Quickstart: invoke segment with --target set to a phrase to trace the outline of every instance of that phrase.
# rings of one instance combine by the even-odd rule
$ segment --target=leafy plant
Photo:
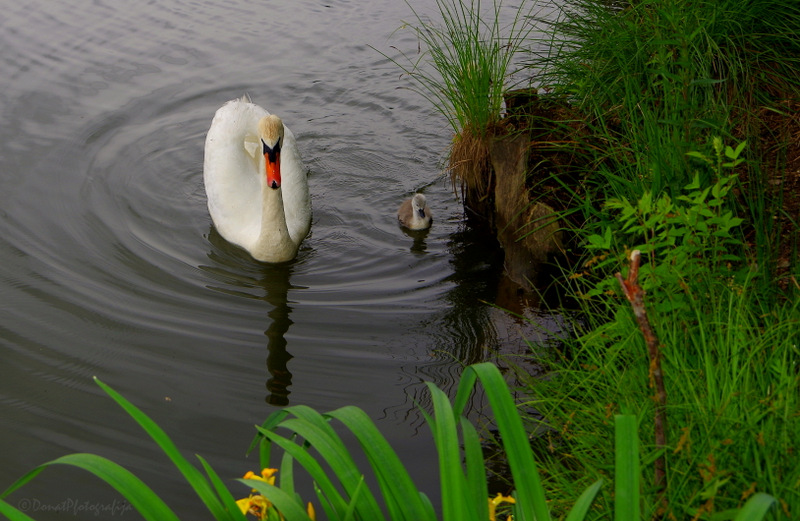
[[[95,379],[98,385],[137,421],[174,463],[216,519],[244,520],[247,509],[262,519],[312,520],[315,516],[313,508],[305,507],[295,491],[293,464],[298,462],[312,476],[319,503],[330,520],[382,519],[423,521],[437,518],[430,500],[416,488],[396,454],[363,411],[355,407],[345,407],[323,415],[305,406],[294,406],[275,412],[258,428],[261,462],[266,468],[273,443],[284,450],[280,463],[280,482],[276,484],[275,469],[265,469],[260,477],[251,472],[239,481],[253,488],[249,498],[236,501],[223,482],[203,458],[199,457],[205,476],[183,457],[169,438],[150,418],[107,385]],[[520,414],[499,370],[489,362],[466,367],[453,404],[436,385],[429,384],[433,406],[433,416],[427,416],[439,454],[442,492],[442,520],[495,520],[498,504],[508,503],[515,520],[547,520],[550,516],[538,470]],[[175,513],[146,485],[127,470],[104,458],[89,454],[73,454],[41,465],[16,481],[0,495],[0,513],[15,521],[32,519],[5,501],[7,497],[53,465],[71,465],[93,473],[120,492],[146,520],[177,520]],[[462,415],[478,379],[482,383],[502,437],[514,484],[513,497],[498,496],[488,500],[486,472],[477,429]],[[617,441],[616,520],[640,519],[639,494],[640,485],[639,454],[635,417],[630,415],[616,416]],[[383,511],[361,472],[331,424],[333,420],[341,422],[356,436],[375,474],[388,516]],[[566,517],[567,521],[578,521],[586,517],[604,480],[597,480],[581,494]],[[756,494],[743,508],[735,519],[760,519],[775,500],[763,494]],[[276,433],[280,429],[289,430],[289,438]],[[325,471],[319,460],[328,463],[331,475]],[[746,513],[755,517],[740,517]]]
[[[702,175],[696,171],[692,180],[675,199],[664,193],[654,198],[652,192],[646,191],[635,204],[625,199],[611,198],[604,205],[611,215],[606,221],[602,235],[593,233],[587,237],[587,249],[603,256],[612,250],[616,253],[596,263],[596,269],[618,266],[630,250],[640,250],[649,261],[641,269],[644,288],[651,294],[653,307],[659,314],[687,307],[685,292],[689,287],[701,292],[700,284],[710,280],[725,281],[735,276],[740,283],[746,272],[741,270],[745,262],[738,230],[743,221],[730,210],[730,194],[737,178],[736,174],[725,174],[724,169],[732,169],[741,162],[740,155],[746,143],[742,143],[735,149],[723,146],[721,140],[716,138],[712,141],[717,157],[713,160],[698,152],[691,152],[691,156],[698,158],[715,169],[716,182],[707,187],[701,183]],[[615,281],[608,276],[585,294],[590,297],[602,294],[615,286]]]
[[[771,129],[759,122],[766,112],[786,113],[782,106],[787,98],[796,100],[799,92],[797,71],[800,65],[800,10],[795,2],[784,0],[741,2],[737,0],[704,0],[688,3],[681,0],[640,0],[621,2],[590,0],[565,0],[537,21],[547,35],[532,42],[530,67],[532,79],[544,88],[568,99],[582,115],[595,138],[597,158],[606,165],[599,170],[598,188],[609,194],[634,200],[646,189],[657,195],[664,190],[675,193],[692,180],[693,165],[686,154],[711,134],[742,137],[758,144]]]

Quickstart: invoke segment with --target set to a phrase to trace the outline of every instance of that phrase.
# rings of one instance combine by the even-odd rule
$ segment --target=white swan
[[[311,223],[311,208],[306,172],[302,164],[293,133],[283,125],[281,119],[255,104],[246,95],[239,99],[231,100],[218,109],[214,117],[205,142],[204,179],[209,212],[216,228],[222,237],[248,251],[256,260],[273,263],[291,260],[296,256],[300,244],[309,232]]]
[[[413,230],[420,230],[430,228],[432,221],[431,211],[427,205],[426,197],[420,193],[416,193],[413,197],[406,200],[402,203],[398,210],[397,216],[401,225]]]

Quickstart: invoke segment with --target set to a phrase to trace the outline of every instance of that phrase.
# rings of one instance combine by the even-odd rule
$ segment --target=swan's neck
[[[295,257],[298,247],[292,240],[288,231],[281,189],[273,189],[267,186],[265,180],[262,180],[262,212],[260,233],[257,241],[251,252],[255,259],[266,262],[281,262],[289,260]]]

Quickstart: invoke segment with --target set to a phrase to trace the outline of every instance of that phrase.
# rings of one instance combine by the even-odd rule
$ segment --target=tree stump
[[[528,164],[529,135],[526,131],[495,139],[490,146],[490,156],[495,178],[494,209],[497,237],[505,255],[504,265],[507,276],[526,290],[531,290],[535,285],[539,270],[551,254],[563,251],[561,225],[553,208],[541,202],[533,202],[526,185],[526,179]]]

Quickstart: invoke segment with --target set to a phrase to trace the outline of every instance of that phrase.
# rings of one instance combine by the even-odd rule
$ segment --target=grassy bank
[[[614,413],[632,411],[640,421],[647,472],[657,458],[667,458],[667,489],[644,489],[647,514],[679,519],[719,519],[761,490],[781,500],[775,518],[800,516],[800,465],[796,465],[800,441],[800,338],[798,244],[800,235],[800,5],[791,1],[565,0],[556,16],[536,21],[547,37],[530,43],[530,82],[537,94],[513,121],[485,127],[490,137],[521,131],[531,135],[528,183],[532,200],[544,199],[558,209],[572,237],[562,276],[552,284],[579,303],[583,321],[575,325],[576,337],[552,352],[551,379],[528,381],[532,406],[544,413],[544,424],[531,427],[550,434],[536,440],[551,491],[568,505],[589,482],[612,473],[614,448],[610,429]],[[644,252],[641,276],[647,310],[660,343],[667,398],[666,447],[654,446],[652,371],[644,341],[614,274],[626,271],[628,254],[633,248]],[[456,139],[475,132],[476,122],[454,124]],[[435,80],[427,85],[456,105],[461,94],[438,89]],[[508,68],[487,81],[508,85]],[[450,163],[481,165],[455,153]],[[516,12],[540,12],[535,2],[528,2]],[[483,173],[478,183],[491,188],[492,172]],[[598,509],[593,514],[607,518],[610,511]],[[472,200],[492,197],[480,191]],[[429,47],[448,43],[424,40]]]
[[[560,284],[565,293],[576,296],[586,321],[576,326],[576,338],[555,351],[549,362],[552,378],[528,382],[532,405],[543,413],[548,435],[536,441],[548,475],[546,483],[559,496],[570,499],[591,479],[608,475],[614,458],[609,419],[619,411],[633,412],[639,418],[646,472],[652,473],[652,462],[662,455],[667,460],[667,486],[663,493],[652,485],[643,491],[649,514],[675,519],[720,519],[759,490],[780,498],[776,518],[796,518],[800,513],[800,309],[797,260],[800,127],[797,115],[800,69],[800,6],[790,1],[683,2],[675,0],[620,2],[569,0],[551,29],[547,54],[531,58],[539,86],[569,110],[553,115],[563,124],[569,117],[583,124],[563,126],[571,152],[581,155],[582,202],[568,220],[574,225],[576,262],[566,265]],[[613,273],[626,271],[628,252],[641,249],[645,262],[641,274],[647,309],[659,341],[667,394],[667,445],[654,445],[652,369],[644,341]]]

